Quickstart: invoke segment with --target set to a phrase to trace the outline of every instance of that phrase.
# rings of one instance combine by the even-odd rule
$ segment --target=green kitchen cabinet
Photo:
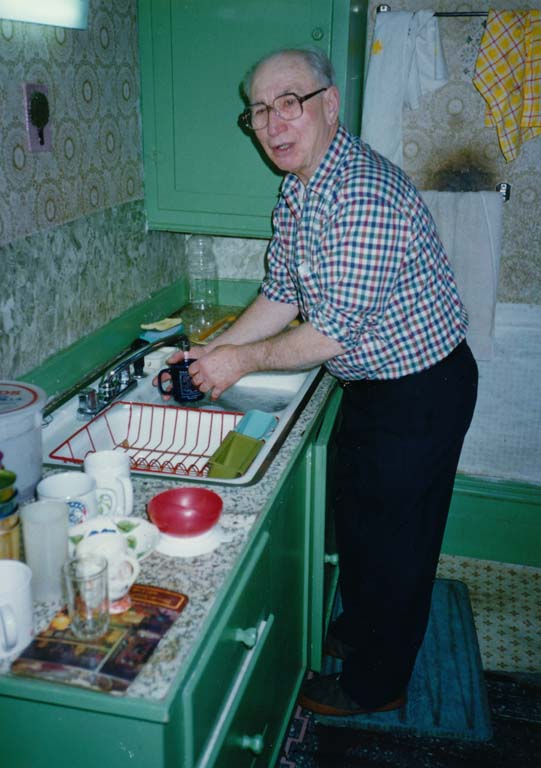
[[[272,479],[273,490],[261,508],[247,540],[210,609],[198,638],[163,699],[117,697],[75,687],[0,674],[0,721],[6,725],[2,730],[2,758],[10,768],[47,768],[53,762],[57,768],[93,768],[97,765],[132,768],[240,768],[244,766],[274,768],[308,663],[309,647],[318,632],[321,648],[322,617],[327,610],[319,603],[328,601],[322,544],[325,528],[327,486],[319,473],[324,471],[332,446],[341,390],[333,384],[303,428],[301,439],[282,470]]]
[[[182,0],[139,0],[139,23],[145,187],[145,200],[149,227],[156,229],[268,238],[271,233],[271,212],[276,200],[281,177],[262,157],[253,138],[238,126],[238,116],[244,107],[240,87],[244,74],[262,55],[282,47],[321,46],[333,61],[343,99],[341,115],[344,122],[354,133],[359,133],[367,7],[366,0],[202,0],[193,3]]]

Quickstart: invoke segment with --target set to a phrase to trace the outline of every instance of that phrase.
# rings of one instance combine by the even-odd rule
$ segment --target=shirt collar
[[[336,181],[336,173],[344,156],[351,146],[352,138],[343,126],[339,125],[336,133],[323,159],[308,184],[306,189],[322,196],[330,195]],[[288,173],[282,182],[281,193],[292,210],[302,203],[304,196],[300,179],[292,173]]]

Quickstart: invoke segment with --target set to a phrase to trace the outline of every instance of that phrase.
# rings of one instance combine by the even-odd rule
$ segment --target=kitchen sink
[[[258,479],[293,425],[303,405],[314,389],[319,378],[320,368],[297,372],[257,372],[243,377],[214,402],[207,396],[198,402],[180,405],[171,399],[166,401],[151,381],[175,348],[165,347],[145,357],[144,375],[135,386],[94,416],[83,418],[78,414],[79,400],[78,393],[50,414],[45,421],[43,431],[43,461],[48,465],[81,466],[88,452],[113,448],[126,450],[130,455],[132,471],[136,473],[203,481],[207,483],[248,484]],[[245,415],[253,416],[254,412],[259,416],[266,415],[273,428],[265,434],[258,452],[250,466],[241,474],[226,479],[209,476],[209,460],[223,443],[229,433],[247,422]]]

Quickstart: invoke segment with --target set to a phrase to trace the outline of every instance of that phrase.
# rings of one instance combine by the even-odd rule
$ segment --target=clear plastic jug
[[[189,238],[187,249],[187,260],[189,295],[188,314],[188,333],[192,337],[212,324],[217,304],[217,269],[213,249],[213,242],[211,236],[194,235]]]

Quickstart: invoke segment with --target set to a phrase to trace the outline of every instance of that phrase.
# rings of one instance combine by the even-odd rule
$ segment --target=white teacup
[[[98,515],[98,497],[95,479],[82,472],[61,472],[47,476],[37,484],[37,493],[38,499],[49,500],[63,500],[69,505],[69,525],[75,525]],[[99,489],[100,493],[109,495],[111,509],[116,510],[117,501],[115,492],[109,488]]]
[[[32,571],[27,565],[16,560],[0,560],[0,659],[19,653],[30,643],[34,636],[33,607],[31,587]]]
[[[76,546],[76,554],[80,556],[92,554],[104,556],[108,562],[109,598],[111,602],[119,600],[127,594],[130,588],[139,575],[140,565],[136,557],[129,554],[127,541],[120,533],[97,533],[84,539]]]
[[[133,510],[133,489],[130,477],[130,457],[126,452],[117,450],[105,450],[89,453],[84,460],[84,472],[95,479],[97,488],[99,514],[117,514],[126,516],[131,514]],[[110,489],[116,494],[117,502],[115,511],[108,508],[109,501],[104,489]]]

